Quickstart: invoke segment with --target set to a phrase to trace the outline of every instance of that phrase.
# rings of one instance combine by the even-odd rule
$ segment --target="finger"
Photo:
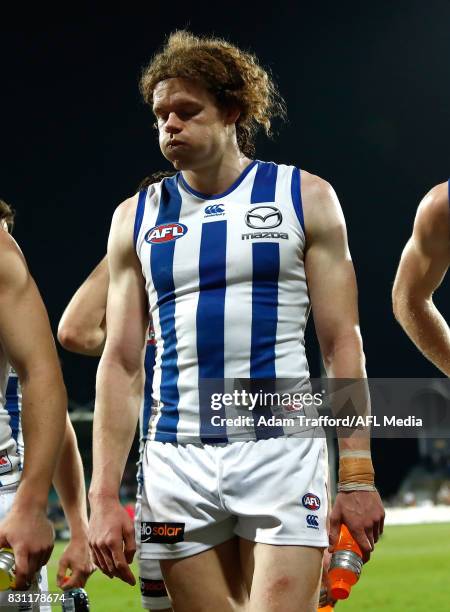
[[[366,536],[370,544],[371,549],[370,552],[373,552],[375,545],[374,539],[373,526],[369,526],[371,527],[366,527],[365,530]]]
[[[329,551],[333,553],[334,547],[334,546],[338,538],[340,527],[340,520],[332,516],[330,518],[330,523],[329,542],[330,540]]]
[[[384,529],[385,514],[384,513],[382,517],[380,520],[380,524],[379,531],[381,537],[382,533],[383,535]]]
[[[62,557],[59,562],[58,566],[57,577],[57,586],[61,588],[63,587],[64,581],[66,577],[66,572],[69,566],[68,562],[65,557]]]
[[[372,546],[364,529],[352,530],[349,528],[351,534],[360,548],[362,553],[362,557],[365,564],[369,560],[371,551],[372,551]]]
[[[28,558],[28,551],[20,549],[16,549],[14,552],[15,556],[15,590],[27,590],[31,583],[32,573],[30,573],[30,570]]]
[[[74,570],[70,576],[66,576],[63,583],[63,589],[68,590],[74,588],[82,588],[87,580],[83,580],[80,571]]]
[[[132,563],[134,556],[136,552],[136,547],[135,532],[134,527],[130,530],[124,530],[124,552],[125,558],[128,564]]]
[[[125,582],[133,586],[136,584],[135,578],[131,571],[127,562],[123,550],[117,549],[112,551],[113,559],[115,567],[115,575]]]
[[[90,549],[93,551],[95,558],[95,562],[97,566],[102,572],[103,573],[110,578],[114,577],[113,576],[113,575],[109,569],[107,564],[102,553],[102,552],[99,547],[95,546],[97,547]]]
[[[374,543],[377,543],[379,539],[379,532],[380,526],[379,521],[374,521],[373,526],[373,539]]]

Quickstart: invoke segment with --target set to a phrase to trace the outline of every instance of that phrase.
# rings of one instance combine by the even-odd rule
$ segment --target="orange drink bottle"
[[[352,536],[346,526],[342,524],[337,542],[332,555],[328,577],[329,585],[332,598],[336,600],[347,599],[350,593],[352,587],[358,580],[360,576],[363,563],[361,549]]]

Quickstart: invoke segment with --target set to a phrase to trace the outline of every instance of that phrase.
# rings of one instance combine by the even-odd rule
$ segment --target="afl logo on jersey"
[[[178,223],[169,223],[156,226],[147,231],[145,237],[145,241],[152,244],[158,244],[165,243],[179,239],[187,233],[188,229],[184,224]]]
[[[315,510],[319,510],[319,509],[321,505],[320,498],[312,493],[308,493],[303,496],[302,501],[303,506],[308,509],[313,511]]]

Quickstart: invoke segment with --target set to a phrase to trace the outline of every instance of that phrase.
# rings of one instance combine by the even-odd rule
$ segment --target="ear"
[[[224,111],[224,122],[226,126],[236,123],[241,113],[241,110],[237,107],[230,107]]]

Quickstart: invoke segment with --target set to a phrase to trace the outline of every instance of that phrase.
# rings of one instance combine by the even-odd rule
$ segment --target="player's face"
[[[183,78],[171,78],[160,82],[156,85],[153,96],[153,110],[156,117],[159,134],[159,143],[163,155],[179,170],[193,170],[212,165],[220,159],[229,139],[231,123],[226,118],[225,113],[218,108],[213,97],[200,83]]]

